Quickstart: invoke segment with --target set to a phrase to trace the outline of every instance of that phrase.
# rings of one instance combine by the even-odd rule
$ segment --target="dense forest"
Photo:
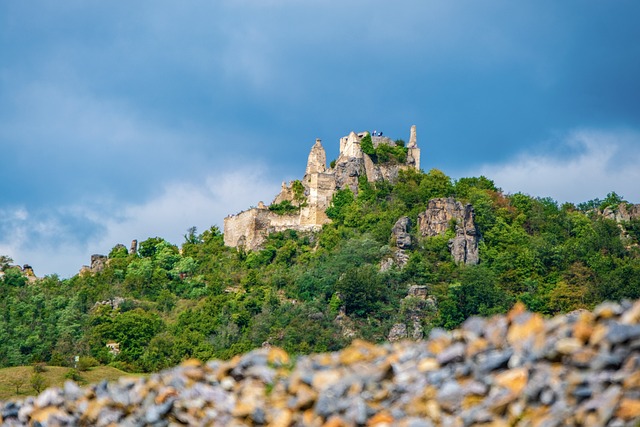
[[[418,319],[425,333],[435,327],[454,328],[470,316],[503,313],[520,300],[530,309],[548,315],[591,307],[601,301],[640,297],[640,218],[619,224],[599,214],[606,207],[616,210],[625,201],[616,194],[577,205],[520,194],[505,194],[485,177],[452,180],[438,169],[427,172],[403,171],[396,182],[373,185],[362,179],[357,196],[347,190],[337,192],[327,213],[333,221],[316,234],[304,234],[291,231],[270,235],[263,250],[251,252],[225,247],[220,229],[213,227],[201,233],[194,228],[187,230],[180,247],[157,236],[144,240],[133,255],[122,245],[116,245],[108,256],[106,267],[98,273],[84,273],[64,280],[52,275],[30,283],[21,270],[3,262],[0,295],[0,366],[13,366],[39,362],[69,366],[76,354],[131,371],[155,371],[176,364],[186,358],[226,358],[269,343],[295,354],[336,350],[358,337],[378,343],[386,339],[393,325]],[[451,196],[474,207],[476,224],[481,237],[479,246],[480,264],[471,266],[454,263],[448,247],[449,235],[424,238],[411,228],[413,243],[406,266],[381,271],[380,263],[393,249],[391,230],[398,218],[406,215],[414,222],[432,198]],[[426,286],[429,299],[406,296],[411,285]],[[113,356],[105,345],[117,341],[121,353]]]

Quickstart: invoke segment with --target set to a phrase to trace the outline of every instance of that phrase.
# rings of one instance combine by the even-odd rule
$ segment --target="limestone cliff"
[[[473,265],[479,263],[478,248],[478,243],[479,237],[474,220],[474,212],[473,207],[469,204],[465,205],[451,198],[437,198],[429,201],[426,211],[418,215],[418,227],[422,236],[431,236],[444,235],[447,230],[455,223],[455,237],[449,240],[449,247],[455,262]]]
[[[410,168],[420,169],[420,150],[417,145],[416,128],[412,125],[409,144],[407,146],[407,162],[377,162],[361,150],[361,141],[370,132],[352,133],[340,139],[340,153],[333,166],[328,168],[325,150],[320,139],[316,139],[308,157],[304,178],[297,182],[283,183],[281,191],[275,198],[269,207],[261,203],[257,207],[226,217],[224,221],[224,241],[227,246],[236,247],[241,246],[248,250],[259,249],[270,233],[291,229],[304,232],[317,231],[330,220],[325,213],[331,202],[336,190],[349,189],[357,195],[359,177],[364,176],[369,182],[388,181],[394,182],[400,170]],[[383,144],[395,145],[394,141],[386,137],[376,136],[371,138],[375,148]],[[289,210],[284,215],[272,208],[285,202],[294,207],[293,211]],[[303,194],[300,200],[294,186],[303,185]]]
[[[597,213],[608,219],[613,220],[617,222],[626,222],[631,220],[640,218],[640,204],[633,204],[621,203],[617,208],[613,209],[609,206],[601,211],[598,210]]]
[[[412,239],[410,234],[410,230],[412,225],[411,219],[405,215],[396,221],[391,233],[391,240],[395,243],[392,247],[392,252],[390,257],[384,258],[381,262],[381,271],[386,271],[395,265],[401,268],[407,264],[409,257],[405,251],[412,248]]]
[[[629,235],[629,230],[627,230],[627,223],[632,220],[636,220],[640,219],[640,204],[632,204],[622,202],[616,208],[608,207],[601,210],[597,209],[590,212],[591,213],[617,222],[620,230],[620,234],[623,244],[628,247],[637,246],[637,245]]]

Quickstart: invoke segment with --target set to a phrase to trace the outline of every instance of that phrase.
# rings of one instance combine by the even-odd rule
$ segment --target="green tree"
[[[424,175],[419,185],[419,192],[422,199],[426,201],[435,198],[451,196],[454,192],[454,187],[450,178],[441,171],[437,169],[431,169],[428,173]]]
[[[20,389],[25,385],[26,381],[27,380],[23,377],[16,377],[12,378],[8,381],[9,385],[10,385],[15,388],[15,394],[18,395],[20,394]]]
[[[618,207],[621,203],[626,203],[623,197],[614,192],[609,192],[605,198],[600,204],[598,208],[602,210],[608,207],[616,211]]]
[[[18,267],[12,267],[4,270],[4,275],[2,278],[2,280],[6,285],[14,287],[22,287],[26,285],[27,279],[22,272]]]
[[[372,142],[371,134],[367,133],[366,134],[361,140],[360,143],[362,151],[366,154],[370,156],[374,156],[376,152]]]
[[[30,380],[30,384],[34,391],[38,394],[42,391],[47,387],[48,387],[48,382],[46,379],[42,374],[38,373],[33,373]]]
[[[184,236],[185,243],[196,245],[202,243],[202,237],[197,233],[197,229],[194,225],[188,229],[186,234]]]
[[[467,318],[474,315],[487,316],[504,312],[510,307],[512,300],[497,287],[495,275],[485,266],[480,265],[472,267],[466,267],[463,271],[460,283],[450,284],[446,299],[440,306],[440,323],[443,327],[451,329],[456,327]]]
[[[4,271],[8,268],[11,263],[13,263],[13,259],[11,257],[4,255],[0,255],[0,271]]]
[[[352,192],[348,189],[343,189],[335,192],[332,199],[331,205],[326,209],[326,213],[329,218],[337,222],[343,222],[347,213],[347,209],[354,201],[354,196]]]
[[[157,237],[152,237],[154,238],[149,238],[140,243],[138,248],[138,252],[141,257],[153,257],[157,251],[157,247],[160,243],[164,242],[164,239]]]
[[[336,290],[344,304],[347,314],[364,317],[376,310],[385,298],[385,295],[382,281],[377,272],[376,267],[369,265],[356,268],[352,268],[345,271],[336,283]]]
[[[108,258],[112,259],[117,258],[125,258],[129,256],[127,249],[124,245],[120,244],[114,246],[110,252],[108,256]]]
[[[154,313],[146,312],[141,309],[136,309],[117,315],[113,320],[113,322],[108,329],[104,331],[104,336],[106,340],[111,339],[120,343],[120,347],[121,351],[118,357],[119,360],[134,364],[139,360],[152,338],[164,328],[164,323],[160,317]]]
[[[457,198],[467,200],[471,198],[471,189],[485,191],[498,192],[499,190],[495,185],[493,181],[489,179],[484,176],[477,177],[461,178],[455,182],[454,187],[454,192]]]

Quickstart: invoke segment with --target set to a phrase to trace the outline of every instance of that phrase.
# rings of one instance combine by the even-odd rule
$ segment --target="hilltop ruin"
[[[412,168],[420,171],[420,149],[417,144],[416,126],[411,127],[409,142],[404,149],[406,156],[402,161],[394,157],[383,161],[375,156],[366,153],[367,146],[363,151],[362,141],[368,143],[369,139],[376,150],[382,145],[386,145],[390,148],[403,146],[384,136],[373,136],[367,131],[359,133],[352,132],[347,136],[340,138],[340,152],[338,158],[328,166],[325,149],[318,138],[309,153],[305,174],[302,180],[283,183],[281,191],[269,206],[260,201],[257,207],[224,218],[224,244],[231,247],[243,247],[248,250],[259,249],[269,234],[289,229],[306,232],[320,230],[322,226],[330,221],[325,212],[330,205],[334,192],[347,188],[357,195],[359,177],[365,177],[370,182],[395,181],[400,170]],[[276,211],[277,206],[291,207],[286,211]]]

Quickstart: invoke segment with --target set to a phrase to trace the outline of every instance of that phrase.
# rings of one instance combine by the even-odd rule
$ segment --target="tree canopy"
[[[361,179],[357,197],[349,190],[337,191],[327,214],[333,221],[316,234],[291,231],[271,234],[261,250],[250,252],[224,247],[222,232],[214,226],[200,234],[194,227],[188,229],[180,246],[156,236],[143,240],[136,253],[129,253],[123,245],[115,245],[103,270],[94,274],[85,273],[63,280],[53,275],[31,283],[7,256],[1,257],[0,302],[0,366],[10,366],[39,362],[70,365],[75,355],[93,357],[102,363],[137,371],[155,371],[189,358],[226,358],[268,343],[295,353],[337,350],[357,337],[376,342],[385,340],[394,323],[417,320],[425,331],[435,327],[454,328],[470,316],[506,312],[517,300],[545,316],[593,306],[601,301],[640,297],[640,219],[619,223],[594,213],[598,209],[617,209],[625,200],[612,191],[603,199],[575,206],[519,193],[506,195],[487,177],[473,177],[454,180],[435,168],[428,172],[402,171],[394,185],[387,182],[373,184]],[[480,240],[480,265],[470,266],[456,264],[449,253],[448,236],[422,237],[414,226],[411,230],[413,245],[406,253],[408,260],[404,268],[381,269],[381,263],[394,253],[391,229],[400,216],[409,216],[413,222],[424,211],[430,198],[451,197],[474,206]],[[429,302],[406,295],[411,286],[424,287],[429,296]],[[111,341],[120,343],[120,353],[113,355],[105,345]]]

